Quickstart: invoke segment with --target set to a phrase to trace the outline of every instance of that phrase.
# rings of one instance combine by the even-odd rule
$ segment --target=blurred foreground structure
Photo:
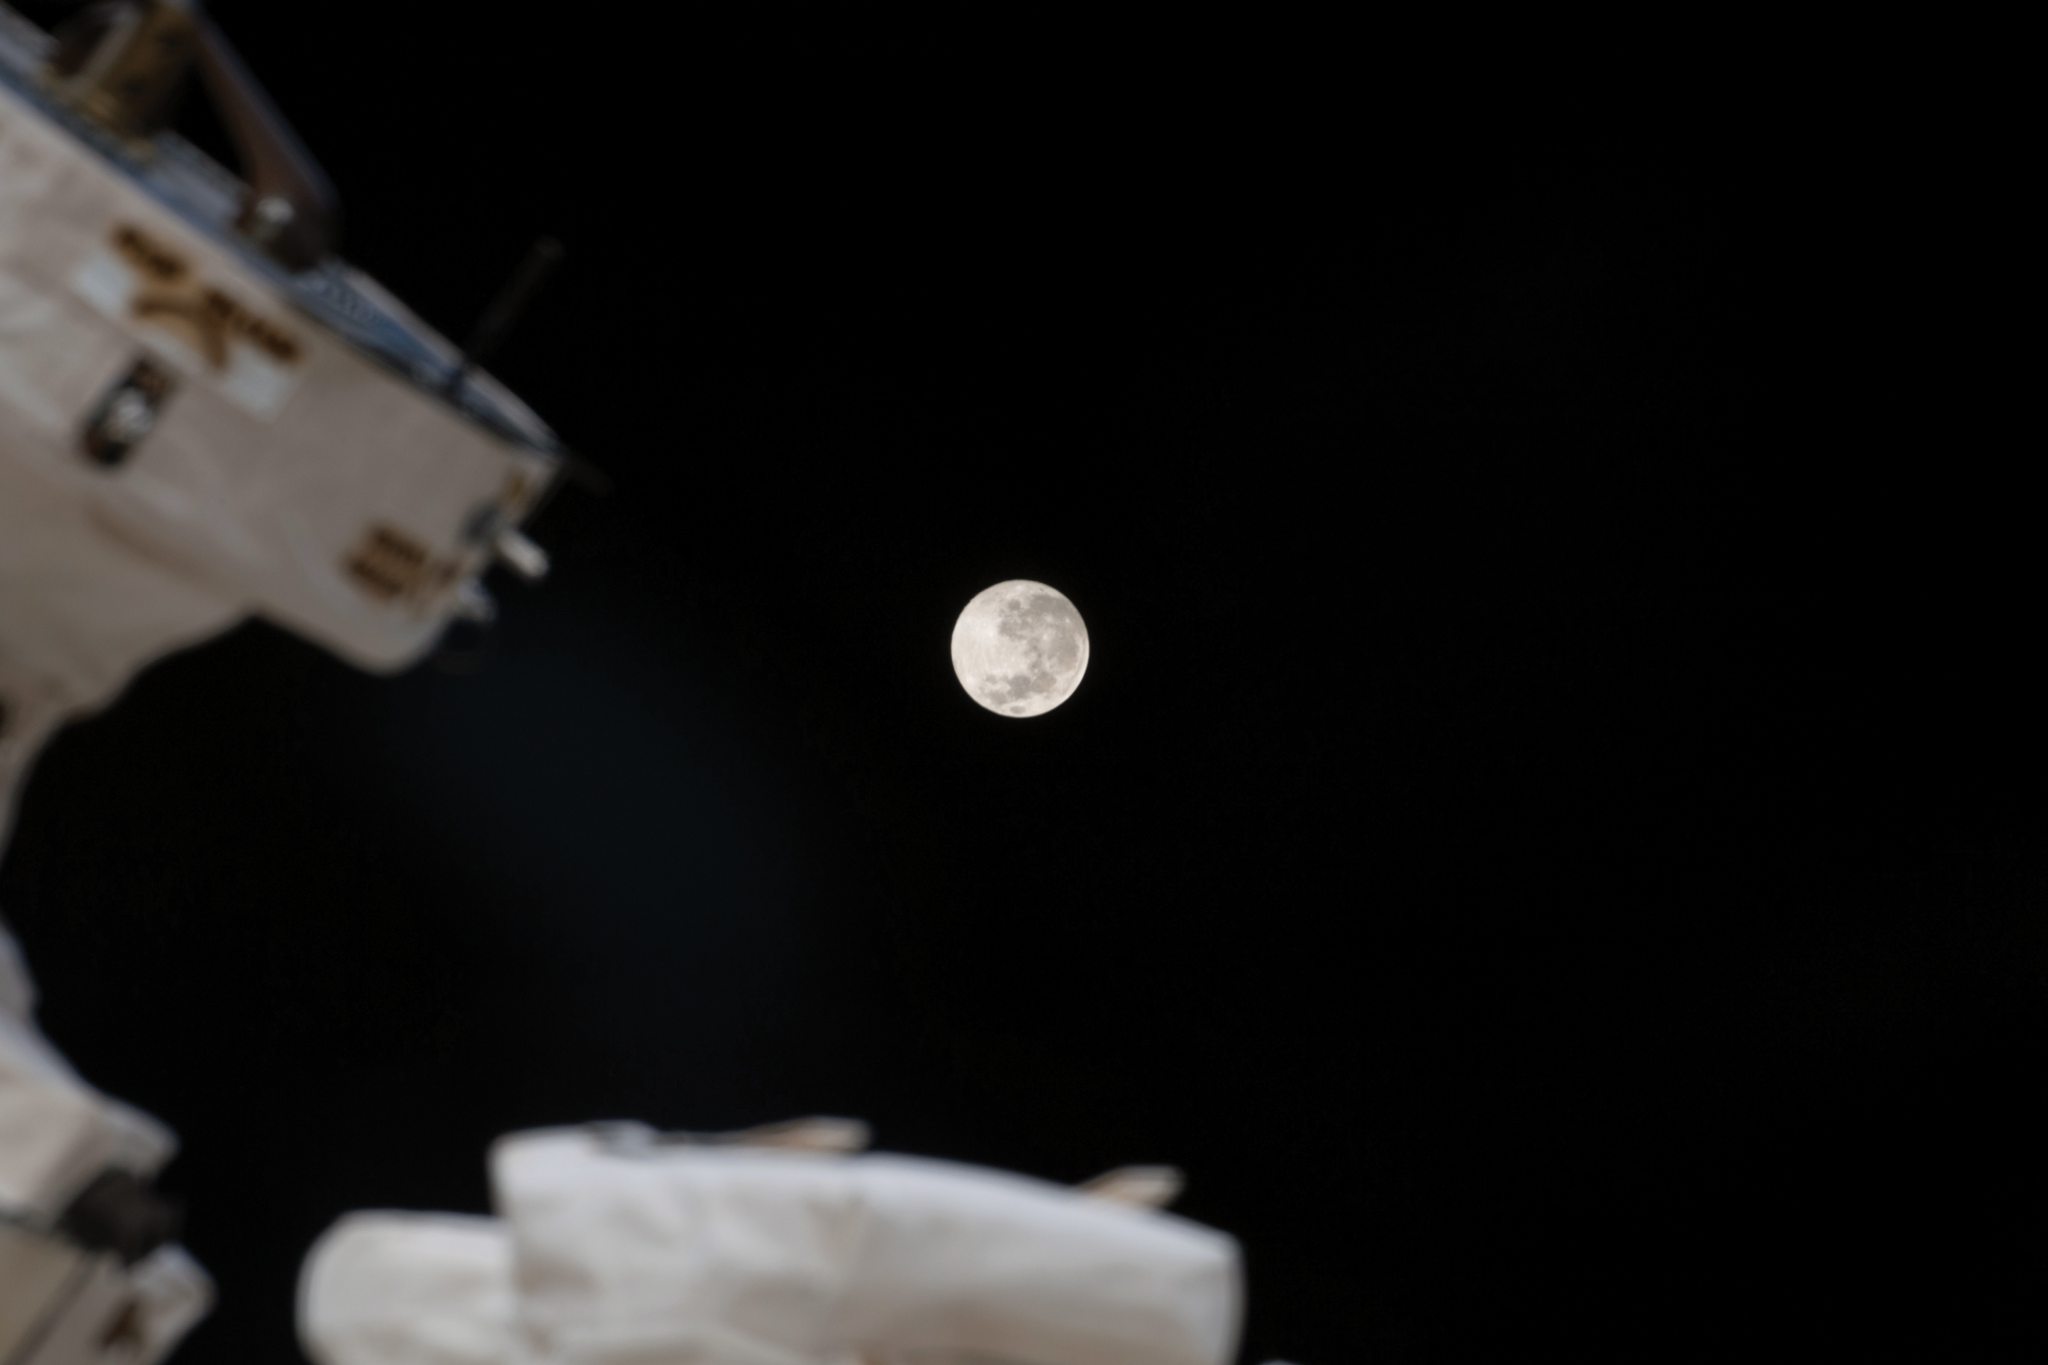
[[[80,57],[78,75],[61,75],[63,47],[0,6],[0,822],[34,753],[64,721],[106,704],[147,663],[259,614],[372,671],[395,672],[419,660],[455,616],[489,616],[480,576],[498,558],[530,577],[545,572],[545,557],[517,531],[564,468],[567,452],[538,418],[372,282],[324,251],[339,215],[319,173],[201,15],[158,3],[101,37],[102,46],[179,36],[258,170],[248,184],[114,98],[127,57]],[[287,235],[275,225],[317,219],[319,232]],[[137,27],[170,13],[186,27]]]
[[[33,758],[63,723],[111,703],[141,667],[261,614],[364,668],[389,673],[418,661],[456,616],[487,620],[492,610],[478,579],[495,559],[537,578],[546,558],[517,531],[553,484],[567,457],[549,429],[460,352],[333,253],[339,210],[323,177],[230,48],[195,6],[154,1],[86,9],[61,35],[46,34],[0,5],[0,850]],[[212,1291],[204,1272],[176,1247],[176,1214],[148,1186],[176,1145],[164,1125],[90,1089],[33,1026],[33,989],[11,938],[0,938],[0,1363],[19,1365],[156,1362],[205,1313]],[[243,154],[241,175],[216,164],[163,126],[180,88],[195,69]]]
[[[148,1183],[176,1151],[175,1137],[158,1121],[92,1089],[33,1025],[34,989],[11,936],[0,928],[0,1361],[33,1365],[160,1360],[211,1307],[213,1287],[204,1272],[174,1241],[178,1211],[150,1194]]]
[[[307,1351],[319,1365],[614,1365],[650,1361],[701,1361],[735,1365],[1223,1365],[1234,1357],[1243,1301],[1239,1252],[1229,1236],[1156,1210],[1178,1181],[1158,1168],[1126,1168],[1078,1190],[976,1166],[886,1154],[858,1155],[865,1129],[839,1120],[808,1120],[714,1141],[621,1124],[515,1134],[496,1143],[490,1160],[496,1219],[395,1212],[349,1214],[324,1235],[305,1262],[298,1318]]]

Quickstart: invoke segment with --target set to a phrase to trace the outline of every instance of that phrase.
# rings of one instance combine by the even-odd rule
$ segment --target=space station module
[[[1239,1249],[1228,1235],[1161,1210],[1179,1184],[1170,1168],[1124,1168],[1076,1189],[959,1162],[865,1152],[866,1128],[854,1120],[812,1119],[725,1137],[657,1133],[636,1123],[518,1133],[499,1140],[489,1155],[495,1219],[392,1211],[348,1214],[318,1240],[303,1266],[298,1321],[306,1353],[319,1365],[641,1365],[654,1361],[738,1365],[1224,1365],[1235,1357],[1242,1297]]]
[[[58,725],[107,704],[145,664],[260,615],[373,672],[397,672],[422,658],[454,618],[489,614],[480,576],[495,561],[538,577],[546,557],[518,531],[573,457],[531,411],[377,285],[330,254],[335,206],[323,177],[203,14],[155,0],[83,55],[64,61],[63,46],[0,4],[0,838],[28,763]],[[165,39],[184,43],[256,170],[246,183],[165,128],[137,134],[143,116],[106,92],[163,83]],[[157,55],[134,76],[122,41]]]
[[[113,702],[140,668],[259,615],[373,672],[396,672],[422,658],[454,620],[490,615],[480,576],[493,561],[538,577],[546,557],[519,532],[573,458],[526,407],[377,285],[333,256],[336,211],[330,186],[233,51],[191,0],[139,0],[92,7],[54,36],[0,4],[0,851],[31,763],[59,726]],[[172,1212],[148,1187],[175,1144],[164,1125],[90,1088],[35,1028],[26,974],[10,937],[0,953],[0,1362],[14,1365],[150,1365],[205,1311],[212,1292],[203,1271],[177,1247]],[[163,126],[173,95],[195,67],[242,157],[240,175],[221,166]]]

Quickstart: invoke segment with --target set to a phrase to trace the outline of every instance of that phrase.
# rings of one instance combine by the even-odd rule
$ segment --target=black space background
[[[1406,73],[1402,50],[1304,35],[1268,51],[1032,20],[657,22],[617,6],[520,22],[502,5],[358,3],[326,12],[224,1],[213,9],[343,192],[347,256],[458,338],[541,232],[569,258],[492,368],[617,483],[607,499],[566,489],[532,528],[558,567],[539,589],[494,581],[506,614],[483,669],[371,678],[262,623],[151,668],[113,710],[64,734],[38,767],[0,890],[44,988],[46,1028],[94,1082],[170,1121],[186,1149],[167,1177],[223,1298],[180,1362],[288,1361],[298,1258],[329,1221],[359,1206],[485,1210],[484,1144],[505,1130],[609,1116],[712,1129],[822,1112],[867,1118],[883,1146],[1077,1180],[1124,1162],[1177,1162],[1191,1174],[1180,1211],[1240,1238],[1250,1275],[1245,1362],[1828,1358],[1863,1338],[1999,1360],[1994,1325],[2033,1317],[2048,1278],[2040,1091],[2048,937],[2030,438],[1980,416],[1988,380],[1939,316],[1977,286],[1967,252],[1919,233],[1917,212],[1951,192],[1910,132],[1823,107],[1796,124],[1745,121],[1726,88],[1675,124],[1553,85],[1529,100]],[[1053,583],[1087,618],[1094,655],[1073,701],[1030,723],[983,714],[957,688],[945,655],[953,616],[980,587],[1015,576]]]

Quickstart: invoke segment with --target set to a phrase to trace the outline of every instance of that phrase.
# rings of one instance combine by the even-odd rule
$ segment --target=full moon
[[[1076,689],[1085,671],[1089,651],[1087,630],[1076,608],[1064,595],[1041,583],[1014,579],[991,587],[975,596],[958,617],[951,639],[951,659],[962,688],[980,705],[997,714],[1020,718],[1039,715],[1061,704]]]

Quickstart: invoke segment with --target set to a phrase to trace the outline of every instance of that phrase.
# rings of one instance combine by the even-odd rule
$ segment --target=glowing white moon
[[[969,696],[988,710],[1011,717],[1033,717],[1053,709],[1074,692],[1085,671],[1089,650],[1087,630],[1077,610],[1065,596],[1043,584],[1025,580],[1012,580],[990,587],[972,599],[957,620],[951,640],[951,655],[957,677]]]

